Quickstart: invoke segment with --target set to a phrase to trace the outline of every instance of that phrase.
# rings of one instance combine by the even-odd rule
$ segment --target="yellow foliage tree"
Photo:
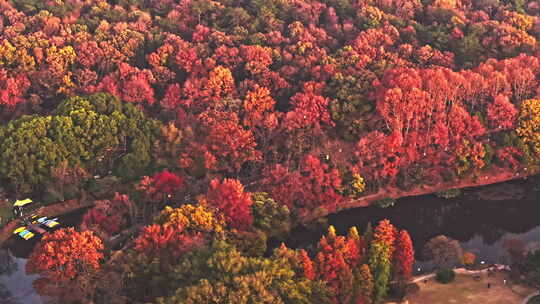
[[[228,68],[222,66],[218,66],[211,71],[208,80],[207,84],[207,88],[209,95],[216,98],[220,98],[229,96],[234,93],[234,79],[231,72]]]
[[[35,66],[35,62],[34,57],[31,56],[26,49],[22,48],[18,48],[5,39],[0,44],[0,66],[10,68],[19,69],[23,71],[28,71],[33,70]]]
[[[67,46],[63,48],[58,48],[54,45],[46,50],[46,62],[57,70],[60,71],[65,71],[70,65],[74,63],[77,57],[76,53],[72,46]]]
[[[521,106],[520,114],[519,118],[518,127],[516,130],[518,134],[526,144],[528,144],[536,154],[536,155],[540,156],[540,99],[530,99],[524,101]]]
[[[166,227],[172,225],[180,225],[184,227],[184,229],[208,233],[219,233],[223,232],[224,220],[205,205],[197,205],[187,204],[181,206],[178,208],[173,208],[167,205],[165,208],[154,220],[157,224],[160,224]]]
[[[509,24],[523,31],[527,31],[531,29],[533,25],[533,18],[530,16],[525,14],[521,14],[517,12],[511,11],[504,11],[501,13],[504,22]]]
[[[355,193],[360,193],[364,192],[366,184],[364,179],[360,174],[356,173],[354,174],[353,175],[353,179],[351,185],[351,186],[354,190]]]

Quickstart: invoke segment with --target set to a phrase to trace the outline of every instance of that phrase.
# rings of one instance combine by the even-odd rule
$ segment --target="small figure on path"
[[[427,284],[427,279],[424,279],[424,284]]]
[[[487,288],[490,289],[491,285],[491,283],[487,283]]]
[[[504,279],[503,282],[504,285],[506,285],[506,279]]]

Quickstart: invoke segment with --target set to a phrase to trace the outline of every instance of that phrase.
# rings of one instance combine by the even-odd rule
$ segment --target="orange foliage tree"
[[[177,259],[184,253],[194,248],[201,247],[205,242],[204,237],[198,233],[189,233],[185,231],[184,226],[179,224],[175,225],[158,225],[154,224],[143,228],[142,232],[135,241],[135,249],[138,253],[143,254],[149,258],[154,258],[159,257],[161,261],[171,263],[176,259]]]
[[[42,277],[35,281],[36,289],[39,293],[47,295],[58,296],[68,302],[85,299],[91,296],[95,278],[100,268],[100,262],[103,258],[103,252],[104,247],[101,240],[91,231],[78,232],[72,228],[63,228],[52,233],[46,234],[34,249],[28,260],[26,267],[27,274],[38,274]]]
[[[318,251],[315,261],[317,278],[326,282],[334,291],[336,295],[336,303],[346,303],[354,299],[354,269],[358,267],[361,257],[358,245],[358,239],[352,236],[346,237],[337,235],[333,226],[330,226],[327,235],[322,237],[317,247]]]

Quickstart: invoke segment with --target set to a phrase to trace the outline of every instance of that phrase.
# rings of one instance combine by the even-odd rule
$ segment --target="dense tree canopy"
[[[93,267],[105,283],[116,275],[118,295],[108,297],[109,303],[199,303],[203,302],[230,303],[257,303],[370,303],[384,300],[392,278],[403,286],[410,276],[413,253],[410,236],[385,221],[361,235],[354,227],[347,236],[339,236],[333,228],[314,247],[295,250],[283,246],[272,254],[267,248],[295,226],[327,213],[389,196],[394,197],[430,186],[436,187],[540,171],[540,6],[537,1],[299,0],[83,0],[0,0],[0,185],[13,197],[32,195],[49,203],[73,198],[94,204],[84,216],[82,231],[72,235],[90,237],[95,231],[112,255],[105,268]],[[437,238],[426,253],[436,256],[441,264],[451,263],[459,253],[451,240]],[[46,238],[36,247],[43,251],[52,246]],[[85,292],[86,300],[99,303],[98,297]],[[53,255],[52,266],[67,260]],[[114,245],[125,247],[120,253]]]
[[[394,3],[351,1],[240,1],[221,3],[209,1],[73,1],[56,4],[31,0],[10,0],[1,7],[3,37],[0,46],[0,110],[4,117],[14,117],[0,130],[5,160],[0,162],[2,178],[23,193],[39,188],[48,175],[47,169],[68,158],[71,166],[99,168],[98,159],[114,161],[115,173],[128,178],[140,176],[151,161],[175,171],[189,184],[189,179],[238,178],[241,182],[261,178],[261,172],[286,173],[285,185],[295,184],[295,170],[324,170],[311,178],[309,191],[317,197],[314,204],[332,210],[348,189],[337,189],[337,175],[344,177],[352,171],[364,178],[368,192],[384,186],[410,187],[418,182],[458,178],[492,168],[492,162],[501,167],[514,169],[523,161],[535,163],[538,152],[533,139],[536,124],[530,100],[536,99],[540,67],[537,44],[536,7],[512,2],[489,5],[436,2],[403,1]],[[72,113],[74,100],[58,103],[67,97],[107,92],[122,100],[122,106],[79,106],[90,113]],[[167,124],[162,141],[155,142],[154,122],[145,121],[130,104]],[[278,200],[301,209],[309,206],[310,195],[297,193]],[[322,157],[330,161],[328,170],[315,162]],[[85,97],[91,104],[110,97]],[[523,141],[498,139],[514,136],[515,129]],[[263,188],[277,198],[276,189]],[[334,190],[326,191],[326,184],[333,184]],[[115,110],[127,118],[113,116]],[[124,154],[117,160],[121,146]]]
[[[66,100],[57,107],[53,115],[46,116],[32,115],[10,121],[5,127],[0,127],[0,139],[3,143],[0,149],[0,172],[3,178],[21,192],[29,192],[40,188],[52,174],[51,169],[56,167],[63,161],[67,160],[70,166],[81,166],[92,172],[100,172],[112,169],[120,176],[132,178],[141,174],[152,162],[150,155],[153,142],[157,139],[159,125],[158,121],[144,118],[143,113],[132,106],[121,102],[112,96],[105,94],[96,94],[85,98],[75,97]]]
[[[277,249],[271,258],[247,258],[226,243],[218,242],[202,252],[194,252],[182,260],[175,272],[174,278],[183,285],[174,292],[170,297],[160,298],[156,303],[204,303],[208,302],[219,303],[299,303],[329,303],[329,292],[324,284],[320,281],[315,281],[305,278],[297,265],[296,258],[289,248]]]

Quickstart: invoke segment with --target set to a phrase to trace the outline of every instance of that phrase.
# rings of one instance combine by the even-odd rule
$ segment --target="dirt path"
[[[463,268],[457,268],[453,269],[456,274],[467,274],[471,275],[473,274],[488,273],[490,268],[492,268],[497,271],[510,269],[509,268],[509,266],[500,264],[495,264],[491,267],[485,268],[486,269],[476,270],[470,270]],[[414,277],[411,281],[411,282],[415,283],[428,279],[435,277],[436,273],[431,273],[423,275]]]

